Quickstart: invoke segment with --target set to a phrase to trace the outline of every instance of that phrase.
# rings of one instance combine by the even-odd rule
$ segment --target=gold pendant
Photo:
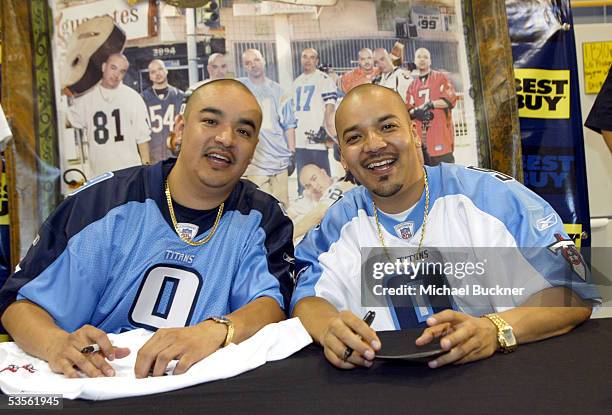
[[[424,168],[424,181],[425,199],[425,203],[422,226],[421,235],[417,251],[415,257],[420,253],[424,240],[428,218],[429,202],[429,189],[427,173]],[[381,226],[379,222],[377,211],[378,210],[374,201],[372,198],[372,203],[374,214],[375,221],[377,229],[378,237],[385,254],[391,263],[392,260],[384,241],[384,237]]]
[[[217,229],[224,210],[224,202],[219,206],[216,218],[214,223],[208,235],[200,241],[194,242],[182,234],[179,230],[173,207],[172,199],[169,187],[168,181],[166,179],[165,184],[165,194],[168,207],[173,226],[175,231],[181,240],[186,243],[192,246],[200,246],[205,244],[210,241]]]

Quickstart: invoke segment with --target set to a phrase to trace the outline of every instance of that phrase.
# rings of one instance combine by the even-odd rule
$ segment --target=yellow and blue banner
[[[581,112],[580,108],[575,41],[569,0],[532,1],[506,0],[506,6],[514,63],[522,143],[524,184],[548,201],[560,215],[566,225],[570,225],[578,246],[590,247],[590,220]]]

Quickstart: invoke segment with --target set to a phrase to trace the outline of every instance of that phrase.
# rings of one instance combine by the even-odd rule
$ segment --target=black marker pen
[[[370,310],[366,314],[363,319],[364,322],[370,327],[376,315],[376,313],[375,312]],[[347,347],[344,354],[343,359],[346,363],[347,360],[353,352],[353,348]]]

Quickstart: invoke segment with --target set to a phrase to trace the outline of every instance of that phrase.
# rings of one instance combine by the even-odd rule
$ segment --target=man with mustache
[[[108,361],[127,356],[130,350],[112,346],[106,334],[142,328],[157,332],[137,353],[135,377],[162,376],[171,360],[179,360],[173,374],[183,374],[194,364],[222,347],[245,340],[265,325],[284,319],[292,286],[292,265],[284,258],[293,257],[292,225],[275,199],[259,190],[250,182],[240,180],[254,153],[262,120],[261,110],[256,99],[244,85],[234,80],[218,80],[200,85],[195,91],[188,91],[185,112],[177,117],[174,131],[183,143],[179,156],[151,166],[134,167],[101,176],[68,197],[46,221],[25,257],[0,292],[0,310],[3,326],[24,351],[48,362],[52,370],[68,377],[89,376],[113,376],[114,372]],[[92,344],[98,345],[101,352],[84,354],[80,351]]]
[[[370,84],[353,88],[337,109],[336,122],[343,166],[363,185],[348,192],[330,208],[318,227],[310,231],[296,249],[297,286],[292,299],[292,314],[300,319],[311,335],[323,347],[326,358],[337,367],[348,369],[358,366],[370,367],[382,344],[375,330],[424,329],[415,345],[439,341],[444,354],[430,361],[428,366],[435,368],[451,363],[459,364],[488,357],[498,350],[510,352],[520,344],[563,334],[590,317],[592,301],[601,301],[597,292],[584,273],[582,258],[563,229],[562,221],[548,203],[509,176],[484,169],[445,164],[435,167],[422,166],[403,100],[397,93],[385,87]],[[382,304],[369,307],[362,297],[363,279],[371,283],[370,275],[361,275],[361,248],[383,247],[390,262],[395,261],[387,247],[403,248],[401,252],[415,257],[414,264],[427,262],[417,260],[436,247],[490,247],[498,255],[479,281],[487,287],[498,285],[518,292],[510,296],[440,295],[436,305],[428,294],[405,296],[403,305],[396,302],[392,295],[381,296]],[[376,310],[376,317],[371,328],[359,318],[369,310]],[[515,262],[510,262],[502,255],[516,251]],[[451,281],[452,275],[445,275],[449,283],[460,284],[462,280]],[[420,281],[427,288],[427,280],[422,276]]]

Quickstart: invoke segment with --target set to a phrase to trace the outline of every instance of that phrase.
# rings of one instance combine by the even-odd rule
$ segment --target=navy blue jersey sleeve
[[[44,223],[28,252],[0,291],[0,314],[16,300],[26,299],[40,306],[48,312],[62,329],[69,331],[76,330],[84,324],[89,323],[98,303],[99,297],[104,291],[108,272],[111,266],[112,258],[110,254],[119,241],[115,241],[112,234],[113,224],[108,214],[115,207],[123,204],[126,200],[115,195],[122,193],[113,177],[118,173],[105,173],[95,179],[62,202]],[[122,171],[120,175],[133,177],[131,183],[140,180],[138,167]],[[143,196],[132,194],[137,200]]]
[[[27,253],[7,282],[0,293],[0,312],[4,313],[7,307],[18,299],[26,299],[40,306],[48,312],[62,329],[72,331],[87,323],[96,306],[98,294],[104,290],[104,276],[108,267],[108,256],[104,256],[106,235],[99,233],[104,230],[89,221],[93,218],[87,213],[88,205],[86,192],[66,199],[45,222]]]
[[[246,242],[243,248],[239,269],[233,282],[230,301],[230,308],[233,312],[259,297],[267,296],[275,299],[283,310],[287,311],[293,289],[294,251],[292,239],[293,231],[293,225],[280,206],[277,200],[253,187],[247,197],[251,198],[251,202],[253,207],[249,214],[260,216],[259,224],[250,235],[245,235]]]

